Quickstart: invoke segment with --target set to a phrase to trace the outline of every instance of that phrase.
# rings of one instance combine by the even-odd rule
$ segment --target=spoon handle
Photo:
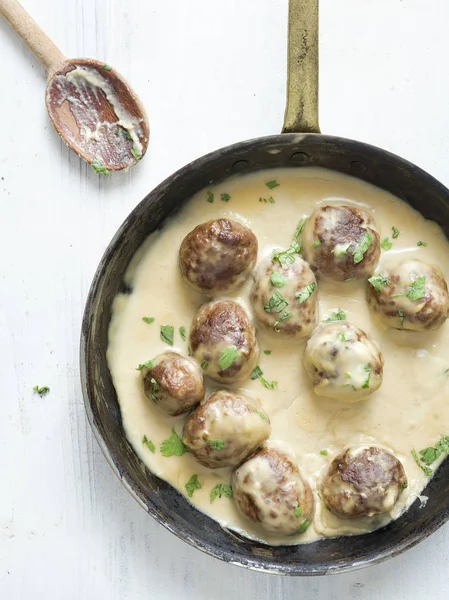
[[[0,14],[39,60],[48,73],[54,71],[64,62],[65,58],[52,41],[25,10],[17,0],[0,0]]]

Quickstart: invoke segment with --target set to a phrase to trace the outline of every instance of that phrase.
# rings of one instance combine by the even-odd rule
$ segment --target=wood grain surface
[[[112,474],[91,433],[85,417],[79,382],[78,352],[81,317],[91,278],[105,247],[123,219],[150,189],[183,164],[219,146],[281,130],[285,99],[287,0],[23,0],[24,6],[67,56],[87,56],[103,60],[123,73],[140,96],[148,112],[152,134],[146,158],[131,171],[103,177],[96,174],[65,147],[49,123],[44,104],[45,72],[5,23],[0,23],[1,86],[0,169],[0,599],[10,600],[137,600],[151,598],[158,600],[328,599],[413,600],[446,598],[449,581],[449,530],[447,526],[408,553],[376,567],[335,577],[289,579],[249,572],[214,560],[179,541],[144,513]],[[445,0],[321,0],[320,122],[322,131],[367,141],[403,155],[449,185],[449,74],[447,69],[449,5]],[[31,390],[36,385],[50,385],[51,393],[41,398]]]

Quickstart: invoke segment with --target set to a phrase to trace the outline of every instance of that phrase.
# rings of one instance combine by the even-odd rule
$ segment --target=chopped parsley
[[[288,305],[288,303],[278,291],[275,291],[274,293],[268,301],[264,306],[264,310],[269,313],[273,312],[278,313],[282,312]]]
[[[128,130],[124,128],[117,128],[115,132],[115,133],[123,138],[128,141],[133,141],[133,139]]]
[[[228,203],[231,198],[231,196],[227,193],[222,193],[221,195],[221,199],[222,201]]]
[[[206,359],[204,359],[201,363],[201,367],[203,370],[207,370],[207,369],[209,365],[209,361]]]
[[[160,447],[160,451],[164,457],[181,456],[188,451],[182,440],[173,428],[171,437],[163,441]]]
[[[174,338],[174,327],[170,325],[162,325],[160,328],[160,339],[164,342],[171,346],[173,346]]]
[[[296,240],[302,232],[306,223],[307,219],[307,217],[303,217],[299,222],[297,227],[295,231],[294,238]]]
[[[419,247],[425,247],[427,246],[427,242],[419,241],[417,243],[418,248]]]
[[[155,452],[155,447],[154,443],[150,440],[148,439],[146,435],[144,435],[142,439],[142,445],[146,446],[154,455]]]
[[[267,420],[267,416],[262,412],[255,407],[251,405],[249,407],[251,411],[259,415],[259,417],[263,419],[263,420]]]
[[[136,161],[138,161],[142,158],[142,154],[137,152],[134,148],[131,148],[130,151],[131,154]]]
[[[392,241],[391,243],[388,237],[385,237],[380,243],[381,248],[386,251],[390,250],[392,247]]]
[[[186,328],[184,326],[180,326],[182,327],[179,327],[179,331],[182,341],[186,341]]]
[[[266,182],[265,184],[268,189],[274,189],[274,188],[279,186],[280,184],[275,180],[271,180],[273,181]]]
[[[363,389],[368,389],[369,387],[371,374],[371,370],[369,365],[366,365],[362,368],[364,368],[364,370],[367,374],[367,376],[361,387]]]
[[[189,481],[185,484],[185,489],[186,487],[188,498],[192,498],[194,492],[197,490],[202,488],[202,485],[199,480],[197,475],[195,474],[190,477]]]
[[[401,489],[406,489],[408,487],[408,483],[409,482],[405,481],[401,484]]]
[[[294,515],[299,518],[302,516],[302,510],[297,501],[295,504],[294,513]]]
[[[324,456],[327,456],[329,454],[327,449],[324,449],[320,451],[320,454]]]
[[[270,280],[273,286],[273,287],[278,288],[283,287],[287,282],[287,280],[278,272],[273,272],[270,276]]]
[[[91,162],[91,166],[95,173],[101,173],[109,176],[109,172],[102,161],[98,159],[95,159]]]
[[[269,355],[271,355],[272,351],[270,350],[264,350],[264,354]]]
[[[215,450],[220,450],[220,451],[225,449],[225,441],[223,440],[215,439],[205,438],[205,443]]]
[[[350,341],[351,339],[350,337],[346,337],[346,334],[343,332],[342,332],[337,335],[338,339],[343,342]]]
[[[316,283],[314,282],[313,282],[309,284],[303,289],[295,294],[295,297],[299,299],[299,303],[301,304],[307,301],[312,295],[315,291],[317,287]]]
[[[50,388],[47,386],[39,386],[37,385],[33,387],[33,391],[41,396],[45,395],[50,392]]]
[[[152,324],[155,320],[155,318],[153,317],[142,317],[142,319],[145,323],[150,324]]]
[[[278,385],[276,381],[272,381],[270,384],[263,376],[263,372],[259,366],[256,366],[249,377],[253,380],[259,379],[264,387],[269,390],[274,391],[277,389],[277,385]]]
[[[212,203],[214,202],[214,195],[211,191],[207,191],[207,202]]]
[[[320,246],[321,244],[320,240],[316,240],[313,244],[313,247],[316,248]]]
[[[426,465],[430,465],[434,462],[443,454],[449,454],[449,436],[442,436],[439,442],[435,443],[435,447],[429,447],[419,451],[420,456],[420,460]]]
[[[259,202],[268,203],[274,204],[275,202],[274,198],[271,195],[268,199],[264,197],[260,197],[259,200]]]
[[[341,244],[337,244],[333,250],[332,251],[333,254],[338,258],[343,258],[347,253],[347,252],[351,245],[350,241],[349,243]]]
[[[397,228],[393,226],[392,229],[392,238],[395,239],[399,236],[400,232]]]
[[[150,380],[151,386],[151,397],[152,401],[156,403],[157,401],[157,392],[158,394],[160,388],[158,383],[154,377],[153,376]]]
[[[273,265],[277,259],[283,269],[295,262],[296,255],[302,250],[298,242],[294,241],[290,247],[286,250],[282,251],[274,252],[272,258]]]
[[[107,71],[111,71],[112,69],[113,68],[109,65],[105,63],[102,66],[103,69]]]
[[[336,321],[341,321],[346,320],[346,314],[342,309],[338,308],[337,311],[335,311],[329,315],[330,316],[323,321],[327,323],[328,323]]]
[[[425,286],[426,280],[425,276],[419,276],[413,281],[411,283],[406,293],[407,297],[412,300],[419,300],[425,296]]]
[[[136,370],[140,370],[139,371],[145,368],[146,369],[151,370],[154,366],[154,360],[149,360],[142,364],[139,364]]]
[[[310,521],[308,519],[304,519],[306,520],[302,521],[297,531],[298,534],[301,534],[306,532],[310,525]]]
[[[279,333],[281,331],[278,327],[278,325],[282,322],[286,320],[292,316],[292,313],[290,312],[286,312],[284,311],[283,315],[279,317],[278,318],[273,325],[275,332]]]
[[[397,314],[399,327],[401,329],[403,328],[404,320],[404,315],[403,311],[399,310],[397,310]]]
[[[210,503],[213,503],[217,497],[221,499],[223,495],[224,496],[231,499],[233,497],[233,493],[231,485],[222,483],[215,485],[210,494]]]
[[[353,260],[354,264],[360,263],[363,259],[365,254],[373,242],[373,238],[371,234],[366,230],[361,239],[358,243],[353,251]]]
[[[388,286],[390,285],[390,281],[388,277],[387,276],[382,274],[377,274],[379,275],[373,275],[370,279],[369,277],[368,282],[378,291],[382,291],[383,286]]]
[[[241,353],[235,347],[231,346],[224,349],[221,354],[218,363],[219,371],[223,371],[227,369],[231,366],[234,361],[241,357]]]
[[[423,464],[417,454],[415,449],[414,449],[410,451],[417,465],[423,470],[424,474],[428,477],[432,476],[433,472],[429,467]]]

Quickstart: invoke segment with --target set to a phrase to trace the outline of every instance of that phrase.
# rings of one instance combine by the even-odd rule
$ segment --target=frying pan
[[[449,237],[449,190],[420,168],[395,155],[370,145],[348,139],[320,134],[318,123],[318,0],[290,0],[289,13],[287,104],[282,134],[258,138],[222,148],[194,161],[172,175],[146,196],[123,223],[106,250],[96,272],[88,297],[83,320],[81,340],[81,380],[87,414],[96,437],[110,465],[125,487],[147,512],[173,533],[193,546],[229,563],[261,571],[286,575],[318,575],[346,571],[377,563],[398,554],[427,537],[448,519],[449,461],[445,461],[423,493],[430,499],[423,508],[417,500],[404,515],[384,528],[365,535],[321,540],[306,545],[273,547],[246,539],[224,529],[212,519],[195,508],[171,486],[155,476],[142,464],[125,437],[118,402],[106,361],[106,353],[112,301],[118,292],[133,293],[124,283],[123,276],[132,257],[146,238],[180,207],[180,198],[189,198],[202,189],[233,175],[280,167],[300,168],[312,166],[323,167],[347,174],[382,188],[401,198],[428,218],[438,223]]]

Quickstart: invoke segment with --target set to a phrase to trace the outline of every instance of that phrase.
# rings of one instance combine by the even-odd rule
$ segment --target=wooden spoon
[[[91,165],[95,171],[107,174],[111,171],[120,170],[134,164],[143,157],[147,149],[149,136],[149,128],[145,111],[136,95],[123,78],[107,64],[91,59],[68,59],[64,56],[24,9],[17,0],[0,0],[0,13],[41,63],[48,73],[46,92],[46,107],[51,120],[57,132],[70,148]]]

